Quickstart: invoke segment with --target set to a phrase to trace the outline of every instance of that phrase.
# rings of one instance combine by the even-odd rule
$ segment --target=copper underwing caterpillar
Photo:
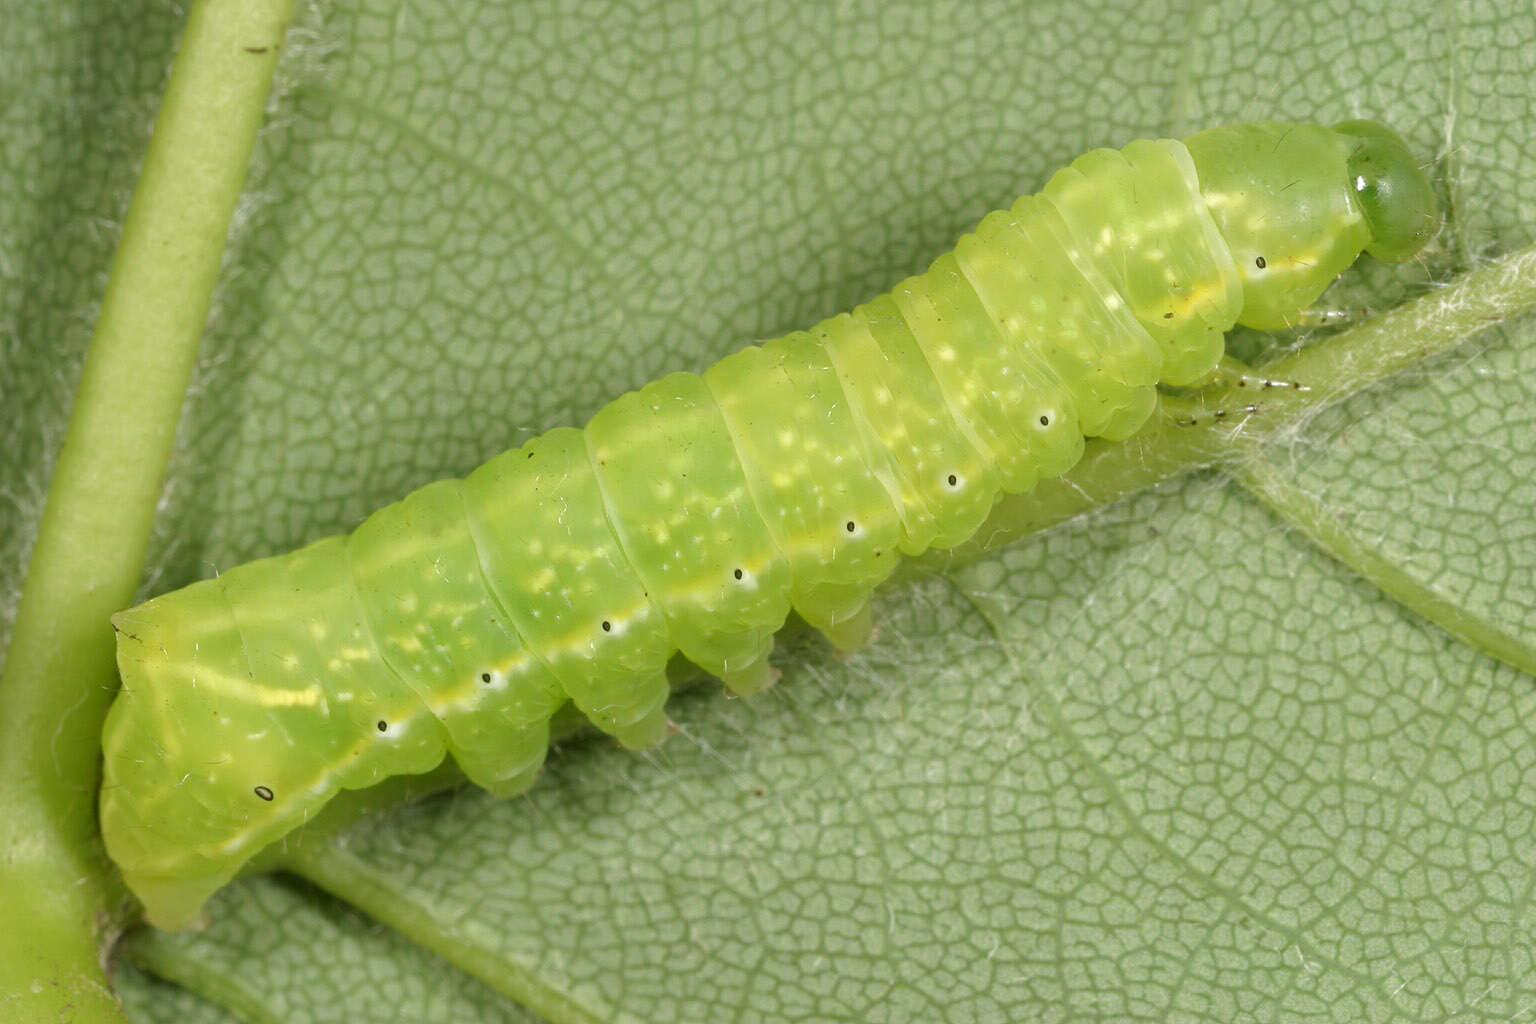
[[[677,650],[743,695],[768,685],[773,637],[791,608],[845,650],[869,638],[868,597],[903,555],[956,545],[974,533],[1002,492],[1021,493],[1076,463],[1087,437],[1123,440],[1152,415],[1158,384],[1196,384],[1215,368],[1234,324],[1272,330],[1292,323],[1361,252],[1396,261],[1418,253],[1439,223],[1433,190],[1403,141],[1381,125],[1357,120],[1333,126],[1249,122],[1084,154],[1040,191],[988,216],[926,271],[846,314],[732,354],[700,375],[676,373],[614,400],[581,429],[558,428],[490,461],[464,479],[436,481],[368,518],[351,534],[243,565],[114,616],[123,689],[105,724],[101,820],[106,846],[155,925],[180,927],[254,854],[308,819],[340,790],[435,767],[449,752],[472,781],[499,795],[525,790],[543,764],[551,716],[567,701],[628,747],[657,743],[666,731],[666,663]]]

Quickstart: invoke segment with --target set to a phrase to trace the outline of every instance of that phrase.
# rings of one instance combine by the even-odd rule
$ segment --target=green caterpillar
[[[1360,121],[1333,126],[1250,122],[1085,154],[1053,177],[1044,190],[986,218],[925,272],[851,312],[727,357],[700,375],[676,373],[606,405],[583,430],[557,428],[457,479],[435,482],[371,516],[354,533],[232,569],[114,616],[123,689],[105,724],[101,822],[107,848],[155,925],[179,927],[256,852],[307,820],[338,791],[432,768],[449,752],[472,781],[503,796],[525,790],[543,764],[551,715],[567,701],[626,746],[656,744],[666,732],[666,663],[677,650],[743,695],[769,684],[772,640],[791,608],[845,650],[869,638],[868,596],[904,555],[956,545],[974,533],[1002,492],[1024,492],[1079,460],[1086,435],[1124,440],[1153,413],[1157,384],[1197,384],[1215,368],[1233,324],[1276,329],[1294,321],[1361,252],[1396,261],[1419,252],[1439,222],[1434,192],[1402,140],[1382,126]]]

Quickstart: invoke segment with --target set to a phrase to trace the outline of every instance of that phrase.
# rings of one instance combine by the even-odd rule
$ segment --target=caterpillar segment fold
[[[464,479],[434,482],[370,517],[353,532],[165,594],[114,617],[123,690],[106,719],[101,819],[106,846],[155,925],[181,927],[255,853],[312,817],[339,791],[430,769],[450,754],[473,782],[502,796],[525,790],[543,765],[551,716],[568,702],[623,745],[644,748],[668,733],[666,662],[678,651],[743,695],[773,683],[772,638],[792,609],[843,652],[870,641],[870,595],[904,556],[960,544],[979,528],[1002,493],[1021,493],[1072,468],[1089,438],[1125,439],[1154,414],[1158,387],[1211,379],[1235,323],[1272,330],[1295,323],[1361,253],[1406,260],[1425,244],[1439,223],[1434,193],[1405,144],[1381,125],[1351,121],[1339,126],[1248,122],[1086,154],[1009,208],[991,214],[928,269],[847,313],[732,354],[699,375],[676,373],[614,400],[581,429],[557,428],[491,460]]]

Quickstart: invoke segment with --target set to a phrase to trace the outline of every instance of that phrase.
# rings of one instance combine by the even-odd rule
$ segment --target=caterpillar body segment
[[[1191,384],[1215,370],[1232,325],[1283,326],[1314,302],[1334,276],[1368,248],[1405,259],[1433,232],[1433,194],[1401,141],[1380,127],[1354,122],[1337,129],[1295,124],[1242,124],[1083,155],[1041,191],[989,216],[930,268],[848,313],[729,356],[700,375],[676,373],[616,399],[580,430],[560,427],[492,460],[462,480],[437,481],[373,515],[352,534],[242,566],[116,615],[123,689],[106,722],[101,816],[106,845],[155,924],[180,927],[254,853],[312,817],[337,791],[431,768],[450,752],[472,781],[503,796],[527,788],[543,763],[550,718],[566,700],[626,746],[646,746],[665,735],[666,663],[677,650],[743,694],[768,685],[773,635],[792,608],[842,648],[869,637],[868,597],[903,555],[966,541],[1003,492],[1022,492],[1076,464],[1087,436],[1124,439],[1152,415],[1158,383]]]
[[[464,502],[488,589],[495,594],[519,638],[558,682],[561,690],[595,725],[632,747],[655,744],[665,733],[666,663],[674,649],[663,614],[634,573],[611,527],[583,430],[558,427],[476,469],[464,482]]]
[[[548,720],[566,697],[544,660],[527,648],[485,580],[477,545],[465,513],[462,481],[442,479],[371,515],[347,540],[347,552],[367,629],[385,668],[407,684],[446,731],[449,749],[470,780],[493,792],[519,792],[541,764],[548,741]],[[375,725],[382,732],[389,723],[381,718]]]
[[[1350,168],[1351,156],[1365,144],[1356,137],[1310,126],[1259,123],[1208,129],[1185,140],[1198,169],[1204,201],[1229,248],[1238,275],[1243,299],[1237,322],[1257,329],[1278,329],[1293,326],[1299,314],[1315,303],[1329,283],[1372,243],[1372,228],[1360,199],[1370,190]],[[1403,162],[1414,177],[1423,178],[1401,142],[1395,142]],[[1277,148],[1295,156],[1285,161],[1263,159]],[[1346,187],[1336,185],[1341,166]]]
[[[789,611],[790,574],[751,495],[742,461],[715,399],[699,375],[675,373],[619,398],[598,412],[586,428],[587,444],[609,520],[633,572],[662,610],[674,648],[739,691],[755,691],[765,684],[773,635]]]
[[[1160,352],[1159,382],[1184,386],[1200,378],[1224,351],[1224,337],[1240,313],[1244,291],[1228,245],[1201,195],[1201,180],[1188,150],[1175,140],[1137,140],[1121,150],[1094,150],[1055,174],[1041,193],[1066,224],[1074,264],[1098,267]]]
[[[748,491],[770,535],[774,556],[788,569],[790,601],[802,618],[841,645],[854,639],[845,630],[867,604],[869,591],[894,569],[902,539],[902,524],[866,455],[852,411],[825,347],[803,331],[764,345],[746,348],[714,364],[702,377],[718,408],[741,461]],[[744,583],[751,567],[734,564],[728,578]]]

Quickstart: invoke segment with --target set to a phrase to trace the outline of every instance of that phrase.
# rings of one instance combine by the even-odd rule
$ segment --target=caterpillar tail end
[[[279,558],[249,563],[112,616],[122,689],[109,711],[102,732],[103,774],[98,813],[104,845],[153,925],[171,930],[195,923],[204,900],[237,874],[251,857],[313,818],[341,790],[367,787],[391,775],[427,771],[441,763],[447,748],[445,731],[416,696],[385,672],[358,637],[356,617],[345,614],[349,590],[340,540],[331,539]],[[312,639],[319,633],[332,641],[328,658]],[[265,649],[244,642],[252,631],[266,639]],[[292,581],[307,574],[310,584],[297,589]],[[239,620],[229,594],[241,596]],[[328,691],[318,680],[322,675],[334,683]]]
[[[216,645],[215,628],[206,626],[190,637],[175,614],[177,602],[163,600],[154,608],[143,607],[119,613],[112,618],[124,688],[108,713],[103,734],[104,776],[99,802],[99,819],[106,850],[119,867],[126,884],[143,905],[146,919],[160,929],[180,929],[196,923],[206,899],[231,879],[252,850],[226,856],[209,838],[225,839],[235,828],[200,831],[202,822],[215,816],[205,805],[213,799],[193,772],[201,762],[219,763],[218,752],[208,749],[207,736],[216,731],[205,724],[212,716],[186,714],[169,695],[184,689],[187,660],[178,656],[184,644]],[[192,589],[192,596],[212,605],[212,586]],[[180,807],[178,798],[196,789],[192,812]],[[171,607],[171,615],[155,614],[157,608]]]

